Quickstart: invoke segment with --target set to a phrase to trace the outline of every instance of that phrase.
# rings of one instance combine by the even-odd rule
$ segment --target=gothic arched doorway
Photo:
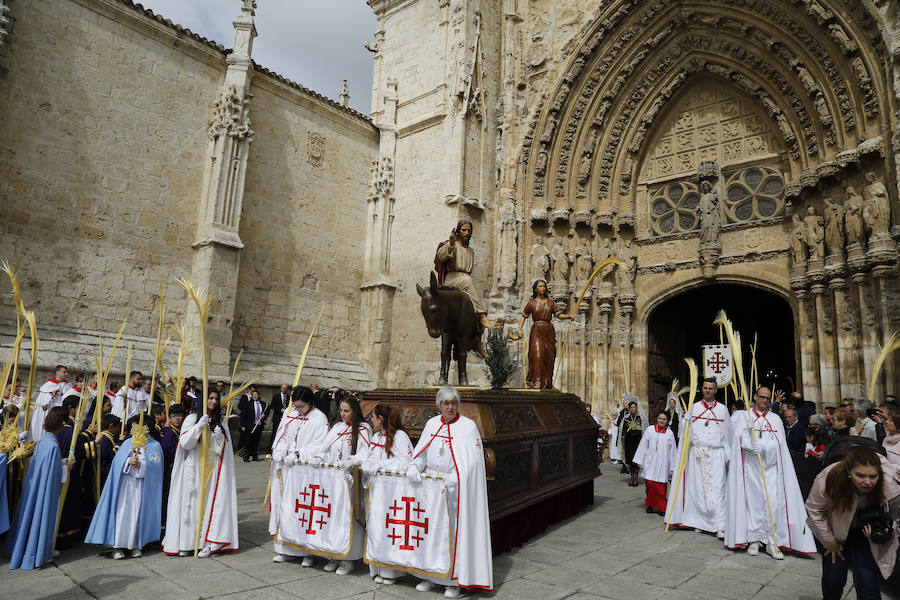
[[[692,357],[700,367],[702,345],[719,343],[719,328],[712,323],[720,309],[724,309],[743,339],[745,372],[749,379],[751,347],[755,333],[758,337],[757,366],[761,384],[768,385],[775,379],[777,388],[790,392],[798,388],[794,324],[794,316],[788,302],[774,293],[752,286],[730,283],[721,283],[695,287],[671,297],[655,308],[648,318],[648,399],[652,409],[658,408],[670,388],[672,377],[687,385],[688,371],[683,358]],[[724,392],[719,391],[719,400],[724,401]],[[734,399],[730,390],[727,398]]]

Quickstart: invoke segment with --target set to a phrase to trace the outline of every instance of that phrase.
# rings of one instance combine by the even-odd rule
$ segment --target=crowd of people
[[[166,555],[203,557],[238,550],[238,526],[234,460],[235,453],[247,461],[258,461],[261,452],[271,452],[270,474],[279,485],[270,485],[270,533],[274,540],[274,562],[283,563],[297,556],[305,568],[314,565],[316,555],[325,559],[324,571],[348,574],[363,555],[366,524],[354,528],[351,554],[338,559],[285,542],[279,534],[281,504],[294,505],[303,484],[301,465],[336,465],[367,481],[381,469],[403,473],[411,482],[421,482],[423,474],[437,475],[445,483],[454,559],[448,577],[424,577],[415,588],[421,591],[445,585],[445,597],[457,597],[461,589],[492,590],[491,554],[484,463],[480,436],[474,422],[459,414],[459,393],[449,386],[437,392],[438,415],[427,423],[415,448],[402,426],[399,413],[386,405],[377,405],[366,423],[357,396],[339,389],[282,385],[267,404],[253,386],[235,402],[239,442],[233,446],[224,381],[215,382],[204,399],[198,379],[188,379],[177,395],[169,381],[151,382],[138,371],[131,372],[124,387],[112,382],[106,392],[97,394],[95,381],[78,377],[69,385],[67,367],[60,365],[34,398],[28,423],[19,381],[7,386],[2,399],[3,422],[23,430],[0,457],[0,535],[6,532],[4,550],[10,557],[10,568],[37,569],[65,549],[83,543],[98,545],[114,559],[141,556],[146,545],[158,542]],[[402,569],[370,564],[370,574],[377,583],[391,584],[408,573]],[[261,442],[267,420],[272,419],[269,444]],[[31,445],[31,457],[15,459],[16,452]],[[84,420],[78,424],[79,406],[89,402]],[[99,401],[100,420],[92,419]]]
[[[714,534],[728,549],[756,556],[762,548],[775,559],[782,560],[785,552],[822,554],[822,595],[827,600],[841,597],[851,568],[858,598],[880,598],[880,580],[892,578],[899,543],[895,524],[900,515],[900,413],[893,395],[887,395],[877,407],[866,398],[848,398],[817,413],[815,403],[804,400],[800,392],[789,394],[763,386],[753,391],[750,409],[740,399],[725,405],[716,401],[717,383],[712,378],[702,381],[700,400],[688,409],[676,392],[670,393],[650,423],[637,398],[627,393],[610,427],[610,456],[630,475],[629,486],[638,485],[639,473],[645,479],[645,512],[663,515],[665,526]]]

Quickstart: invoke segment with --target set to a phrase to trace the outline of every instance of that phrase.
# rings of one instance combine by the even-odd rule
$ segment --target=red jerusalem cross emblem
[[[324,505],[328,497],[318,484],[309,484],[307,488],[300,492],[300,496],[305,503],[301,503],[299,498],[295,500],[295,513],[300,513],[298,519],[306,534],[316,535],[317,531],[313,526],[317,525],[320,532],[326,523],[325,517],[331,517],[331,504]],[[321,504],[316,505],[317,495]],[[321,513],[316,520],[316,511]],[[306,515],[300,511],[307,511]]]
[[[726,368],[729,366],[730,362],[722,353],[717,351],[707,361],[707,365],[714,373],[719,374]]]
[[[390,530],[387,537],[391,540],[392,545],[396,545],[397,541],[403,539],[399,546],[399,550],[414,550],[424,539],[423,535],[428,534],[428,526],[429,520],[426,516],[423,521],[421,516],[425,511],[414,497],[400,497],[405,506],[399,506],[396,499],[386,515],[386,527]],[[392,527],[394,526],[403,527],[402,535]],[[405,512],[405,518],[397,518],[397,514],[401,511]],[[412,512],[420,520],[416,521],[413,517]],[[410,543],[415,541],[415,547]],[[420,533],[414,529],[421,529]]]

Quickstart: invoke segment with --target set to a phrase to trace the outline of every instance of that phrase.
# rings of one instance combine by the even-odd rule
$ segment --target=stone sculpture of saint
[[[532,271],[532,275],[541,279],[545,279],[548,275],[550,264],[549,252],[542,237],[539,235],[536,239],[536,243],[532,246],[530,256]]]
[[[508,288],[514,285],[516,273],[516,221],[515,208],[512,202],[506,201],[501,208],[498,222],[499,238],[499,258],[498,283],[501,288]]]
[[[618,248],[618,257],[622,262],[622,266],[616,270],[616,279],[620,293],[630,294],[634,294],[634,280],[636,275],[637,265],[637,259],[636,254],[632,248],[632,244],[631,240],[625,240],[623,244]]]
[[[873,235],[889,233],[890,225],[890,203],[886,187],[881,183],[873,172],[868,172],[865,177],[867,184],[865,191],[865,199],[863,207],[863,218],[870,240]]]
[[[550,283],[567,283],[570,264],[569,254],[557,238],[550,252]]]
[[[589,243],[585,242],[580,245],[576,248],[575,271],[575,279],[579,287],[582,287],[590,277],[593,270],[593,260],[592,251]]]
[[[700,245],[717,245],[722,225],[722,218],[717,196],[709,181],[705,180],[700,183],[701,196],[698,206],[700,226]]]
[[[793,214],[793,226],[790,235],[790,241],[792,257],[792,261],[794,265],[805,263],[807,257],[806,252],[806,229],[803,221],[798,214]]]
[[[855,190],[853,186],[848,186],[845,190],[846,195],[846,199],[844,203],[844,218],[846,239],[847,245],[860,244],[863,242],[863,202],[862,198]]]
[[[844,233],[844,208],[840,203],[832,202],[830,198],[824,198],[825,210],[825,243],[829,255],[841,255],[843,250],[845,238]]]
[[[807,209],[807,215],[804,219],[806,237],[805,241],[809,252],[809,256],[810,260],[816,260],[824,258],[824,227],[823,218],[816,215],[814,206],[810,205]]]
[[[518,325],[517,340],[523,338],[523,327],[527,317],[531,317],[533,321],[529,336],[528,357],[528,371],[526,375],[526,386],[530,388],[543,389],[552,388],[552,380],[556,355],[555,329],[551,321],[554,316],[562,320],[571,319],[571,315],[563,314],[548,293],[546,280],[537,279],[532,286],[532,297],[526,305]]]

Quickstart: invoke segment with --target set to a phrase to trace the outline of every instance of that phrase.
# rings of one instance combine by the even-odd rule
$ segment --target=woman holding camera
[[[822,592],[824,600],[841,599],[849,570],[852,565],[854,585],[859,600],[880,599],[880,577],[890,577],[894,567],[898,546],[897,533],[894,529],[894,522],[900,515],[900,469],[884,461],[870,448],[853,447],[844,459],[825,468],[817,477],[806,503],[810,528],[823,547],[822,568]]]

